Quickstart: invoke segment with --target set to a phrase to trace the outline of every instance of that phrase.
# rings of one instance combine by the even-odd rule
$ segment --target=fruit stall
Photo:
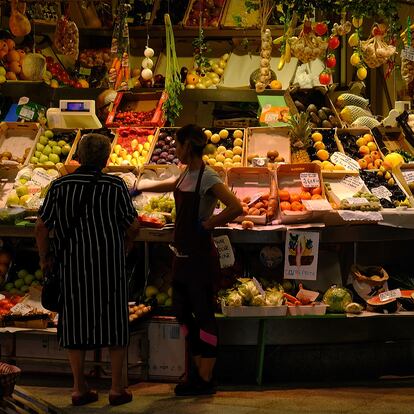
[[[413,338],[414,284],[410,247],[414,237],[414,113],[413,25],[408,17],[414,10],[408,1],[330,1],[210,0],[168,1],[128,2],[124,0],[37,2],[1,1],[0,64],[0,357],[20,364],[28,370],[58,372],[67,370],[65,353],[56,343],[56,316],[39,305],[43,277],[34,240],[34,222],[52,181],[75,171],[79,165],[78,144],[81,137],[91,131],[106,135],[112,144],[105,171],[123,178],[138,212],[141,228],[127,265],[130,293],[129,317],[132,334],[128,357],[128,375],[157,380],[179,380],[186,372],[186,346],[173,315],[171,280],[172,253],[168,247],[174,235],[175,206],[172,194],[138,193],[139,184],[178,178],[184,167],[176,156],[175,135],[179,127],[191,122],[203,126],[206,142],[203,162],[215,170],[240,200],[244,213],[226,226],[213,230],[222,268],[215,296],[221,343],[217,374],[220,381],[235,381],[227,375],[237,365],[241,380],[250,381],[254,371],[256,383],[294,377],[293,360],[312,365],[313,352],[320,352],[331,369],[313,366],[313,378],[328,377],[341,362],[360,374],[412,374],[407,367]],[[109,375],[109,356],[103,350],[88,353],[88,366],[95,375]],[[378,359],[375,371],[369,363],[374,348]],[[367,356],[364,365],[355,354]]]

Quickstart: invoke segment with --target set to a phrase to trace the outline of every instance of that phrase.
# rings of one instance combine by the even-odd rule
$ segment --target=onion
[[[152,69],[153,65],[153,61],[149,58],[147,57],[143,59],[142,63],[142,67],[146,69]]]
[[[143,69],[141,73],[141,76],[144,80],[148,80],[152,79],[153,75],[153,73],[151,69],[146,68],[144,69]]]
[[[152,48],[146,47],[145,51],[144,52],[144,56],[148,58],[150,58],[154,56],[154,50]]]
[[[24,57],[22,65],[22,79],[27,80],[36,81],[43,80],[43,76],[45,72],[46,66],[46,61],[44,57],[40,54],[36,53],[29,53]]]

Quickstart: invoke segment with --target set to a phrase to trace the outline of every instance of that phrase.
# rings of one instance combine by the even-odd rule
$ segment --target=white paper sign
[[[300,173],[300,179],[304,188],[312,188],[319,187],[320,185],[319,175],[316,173]]]
[[[263,195],[262,191],[257,193],[250,197],[252,198],[248,204],[250,206],[257,202]]]
[[[258,280],[254,277],[252,278],[253,282],[261,295],[264,296],[265,296],[265,292],[262,286]]]
[[[346,175],[343,178],[340,183],[341,184],[348,188],[357,192],[361,189],[364,184],[363,180],[358,176]]]
[[[361,168],[360,167],[357,161],[346,155],[342,153],[338,152],[334,152],[331,156],[330,159],[333,164],[342,166],[347,170],[358,170]]]
[[[380,187],[372,188],[371,190],[372,194],[379,198],[380,199],[386,199],[390,201],[390,196],[393,194],[384,186],[378,186]]]
[[[313,232],[289,230],[286,234],[285,254],[284,275],[284,279],[316,280],[317,276],[318,253],[319,247],[319,240],[320,236],[319,232]]]
[[[404,178],[408,185],[409,184],[413,182],[414,182],[414,171],[404,171],[403,169],[402,174]]]
[[[16,315],[26,315],[32,312],[33,310],[33,308],[23,303],[19,303],[15,305],[10,309],[11,314]]]
[[[221,268],[225,268],[233,266],[235,259],[233,250],[230,241],[229,237],[226,235],[221,235],[223,236],[214,237],[214,242],[219,253],[220,265]]]
[[[332,210],[332,207],[330,203],[325,199],[318,199],[316,200],[302,200],[302,203],[308,211],[323,211]]]
[[[405,47],[401,52],[401,58],[412,61],[414,61],[414,48],[412,47]]]
[[[395,289],[393,290],[392,290],[380,293],[379,296],[381,302],[384,302],[390,299],[397,298],[401,297],[402,295],[400,289]]]
[[[347,198],[346,201],[351,205],[361,205],[368,204],[368,200],[366,198],[360,197],[350,197],[352,198]]]
[[[53,179],[52,176],[41,170],[35,170],[33,174],[31,180],[33,183],[42,187],[44,187],[48,186]]]

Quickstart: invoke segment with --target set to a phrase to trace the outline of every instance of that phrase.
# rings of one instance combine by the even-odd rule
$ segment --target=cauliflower
[[[265,302],[266,306],[282,306],[284,297],[283,293],[275,288],[271,288],[266,291],[265,298]]]
[[[259,292],[256,286],[252,280],[248,280],[248,281],[243,283],[238,287],[238,291],[245,301],[249,303],[252,301],[255,296],[259,295]]]
[[[232,290],[234,291],[230,291],[225,299],[225,301],[228,306],[241,306],[242,304],[243,299],[241,295],[236,291]]]

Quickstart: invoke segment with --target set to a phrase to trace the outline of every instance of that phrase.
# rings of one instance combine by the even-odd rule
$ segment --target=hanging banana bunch
[[[283,35],[273,40],[273,45],[281,45],[281,57],[278,66],[279,72],[284,67],[285,63],[289,63],[291,59],[291,46],[289,41],[293,34],[297,24],[298,18],[296,12],[293,12],[292,18],[288,24],[288,14],[286,15],[285,30]]]

